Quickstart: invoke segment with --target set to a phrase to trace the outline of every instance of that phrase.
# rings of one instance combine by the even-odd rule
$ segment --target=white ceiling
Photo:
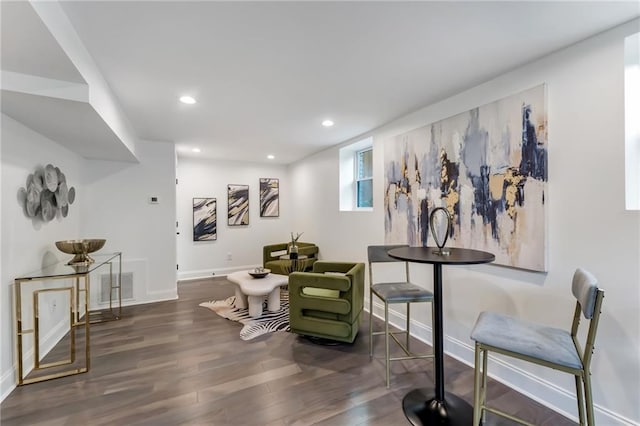
[[[2,80],[0,96],[2,112],[52,139],[85,158],[121,161],[136,161],[135,157],[91,104],[88,100],[89,89],[83,77],[67,54],[28,2],[10,2],[2,1],[0,12]]]
[[[30,75],[77,83],[84,83],[85,81],[54,38],[44,25],[28,2],[3,2],[1,4],[1,34],[2,70],[12,71]]]
[[[267,154],[275,154],[277,163],[285,164],[367,132],[401,116],[466,89],[523,64],[619,24],[640,16],[640,4],[636,1],[443,2],[173,2],[125,1],[121,2],[69,1],[60,3],[87,50],[91,54],[140,138],[175,142],[182,155],[192,155],[191,147],[202,148],[201,156],[220,159],[265,162]],[[10,70],[24,72],[37,67],[41,76],[78,81],[79,76],[54,59],[13,54]],[[176,98],[187,93],[199,99],[196,105],[181,105]],[[323,128],[319,123],[329,117],[337,123],[331,128]],[[3,27],[3,70],[7,67]]]

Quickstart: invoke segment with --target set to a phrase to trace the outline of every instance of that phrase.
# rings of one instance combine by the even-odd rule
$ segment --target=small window
[[[372,162],[373,152],[371,148],[359,151],[356,154],[356,192],[357,208],[369,208],[373,207],[373,166]]]
[[[370,137],[340,148],[339,153],[339,168],[340,172],[339,183],[339,193],[340,198],[339,203],[341,211],[371,211],[373,206],[373,139]]]

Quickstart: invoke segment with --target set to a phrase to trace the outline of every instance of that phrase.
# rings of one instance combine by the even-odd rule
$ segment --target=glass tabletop
[[[100,254],[93,254],[89,255],[96,261],[89,264],[84,264],[68,265],[66,261],[61,261],[55,264],[45,267],[41,269],[16,278],[16,280],[30,280],[48,278],[81,276],[90,273],[103,265],[112,261],[117,257],[121,255],[121,251],[116,253]]]
[[[297,259],[291,259],[290,254],[286,254],[279,257],[279,259],[284,260],[303,260],[308,258],[308,256],[306,255],[298,255]]]

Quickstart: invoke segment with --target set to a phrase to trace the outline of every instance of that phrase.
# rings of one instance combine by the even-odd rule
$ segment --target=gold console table
[[[14,294],[15,306],[14,311],[16,327],[17,385],[24,385],[86,372],[90,370],[90,324],[120,319],[122,307],[121,279],[122,275],[122,252],[108,254],[93,254],[94,263],[86,264],[69,265],[64,262],[60,262],[30,274],[15,279]],[[67,359],[44,363],[40,359],[40,324],[39,303],[41,294],[53,292],[64,292],[69,294],[69,354]],[[102,267],[109,267],[109,309],[90,310],[90,274]],[[27,336],[33,336],[33,368],[26,377],[24,373],[24,344],[23,339]],[[23,328],[23,291],[31,290],[32,328]],[[84,329],[84,360],[77,359],[76,346],[76,329]],[[67,280],[72,282],[55,286],[53,281]],[[114,263],[118,265],[117,280],[114,282]],[[35,282],[44,282],[36,289],[28,287]],[[49,374],[36,374],[43,370],[53,371]],[[112,298],[115,290],[118,294],[116,299]],[[24,303],[29,303],[27,295]]]

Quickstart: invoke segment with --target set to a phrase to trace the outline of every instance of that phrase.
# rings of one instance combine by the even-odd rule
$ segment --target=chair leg
[[[407,303],[406,306],[406,347],[408,352],[412,352],[410,350],[410,303]]]
[[[385,299],[385,358],[386,380],[386,387],[390,389],[390,359],[389,338],[389,318],[388,311],[389,309],[388,304]]]
[[[584,383],[585,393],[585,405],[587,421],[587,426],[595,426],[595,420],[593,406],[592,391],[591,387],[590,372],[585,370],[583,379]]]
[[[479,347],[478,343],[476,343],[475,348],[475,354],[474,387],[473,422],[473,426],[477,426],[480,424],[481,404],[481,394],[480,396],[481,388],[481,375],[480,366],[481,350]]]
[[[373,357],[373,293],[374,292],[370,291],[369,317],[369,354],[371,360]]]
[[[481,407],[486,406],[487,386],[488,362],[488,351],[484,348],[482,351],[482,372],[481,395]],[[481,421],[483,425],[486,421],[486,411],[482,407],[481,414]]]
[[[578,408],[579,422],[581,426],[585,425],[585,417],[584,410],[585,406],[584,404],[583,385],[581,377],[579,375],[575,375],[576,391],[576,396]]]

